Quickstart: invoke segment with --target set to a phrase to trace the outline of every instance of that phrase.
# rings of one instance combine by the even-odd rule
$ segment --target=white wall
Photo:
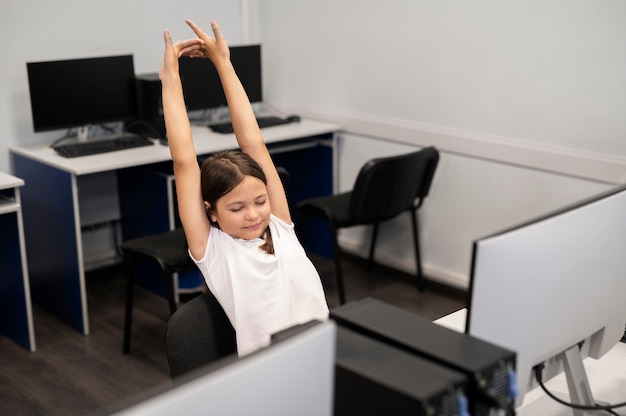
[[[341,190],[349,189],[360,166],[367,158],[433,144],[442,151],[441,164],[421,217],[425,271],[439,280],[463,287],[468,283],[472,240],[626,181],[626,55],[619,51],[626,50],[626,3],[619,0],[584,1],[558,0],[507,1],[492,0],[464,1],[402,0],[387,2],[368,0],[319,0],[315,2],[292,2],[288,0],[265,0],[260,11],[268,99],[283,109],[344,124],[339,157]],[[380,261],[408,271],[413,270],[408,217],[389,223],[381,233]],[[369,233],[358,228],[342,234],[343,248],[364,254]]]
[[[3,53],[0,69],[0,171],[11,172],[8,146],[50,142],[65,132],[33,133],[25,62],[133,53],[136,73],[158,72],[163,48],[162,32],[165,28],[169,28],[175,41],[193,35],[184,23],[184,18],[190,18],[208,29],[210,19],[217,19],[231,44],[243,43],[243,36],[247,33],[251,41],[259,41],[258,20],[255,2],[251,2],[251,27],[242,28],[242,7],[247,1],[217,0],[181,0],[176,2],[140,0],[127,1],[119,0],[95,1],[65,0],[50,1],[42,0],[29,0],[17,2],[5,2],[1,8],[0,19],[0,47]]]
[[[375,0],[323,0],[315,2],[291,2],[287,0],[263,1],[261,16],[264,44],[277,54],[267,57],[273,70],[268,73],[272,96],[276,101],[380,116],[539,143],[546,143],[607,154],[626,156],[626,123],[622,114],[626,108],[626,55],[622,52],[626,46],[626,3],[619,0],[546,0],[512,1],[486,0],[468,1],[400,0],[385,3]]]

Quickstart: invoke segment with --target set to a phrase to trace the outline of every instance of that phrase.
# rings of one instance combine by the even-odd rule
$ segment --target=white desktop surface
[[[154,145],[130,149],[119,152],[113,152],[70,158],[66,158],[59,155],[47,145],[41,145],[26,147],[10,147],[11,152],[21,155],[75,175],[82,175],[166,161],[171,159],[168,146],[159,144],[157,140]],[[262,129],[262,133],[266,143],[270,144],[276,142],[313,136],[340,130],[338,125],[303,118],[301,121]],[[200,155],[228,149],[238,148],[234,133],[224,134],[214,132],[205,126],[192,125],[192,132],[196,153]]]
[[[20,187],[24,185],[24,181],[21,179],[6,173],[2,172],[0,172],[0,189],[6,189],[11,188]]]
[[[618,342],[616,346],[598,360],[591,358],[584,359],[584,364],[592,392],[596,402],[615,404],[626,401],[626,343]],[[558,403],[546,395],[541,388],[537,387],[527,392],[521,405],[517,410],[517,416],[572,416],[572,410]],[[462,333],[465,327],[467,310],[465,308],[434,321],[436,323]],[[545,383],[546,387],[558,397],[569,402],[568,388],[564,373],[562,373]],[[626,406],[614,410],[619,414],[626,414]]]
[[[0,171],[0,190],[15,188],[18,188],[24,186],[24,181],[21,179]],[[6,199],[0,196],[0,215],[3,214],[17,211],[19,208],[19,203],[12,199]]]

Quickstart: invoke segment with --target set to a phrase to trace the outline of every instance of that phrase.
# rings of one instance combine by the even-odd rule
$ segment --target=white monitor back
[[[470,334],[517,352],[517,385],[520,393],[517,404],[521,403],[524,394],[532,385],[532,367],[585,340],[584,354],[598,358],[612,348],[623,334],[626,320],[626,191],[621,188],[515,228],[475,242],[466,330]]]
[[[336,329],[333,321],[327,321],[319,324],[267,348],[254,353],[185,383],[167,390],[156,396],[127,407],[114,414],[119,415],[165,416],[178,415],[192,416],[197,415],[279,415],[328,416],[332,415],[333,403]]]

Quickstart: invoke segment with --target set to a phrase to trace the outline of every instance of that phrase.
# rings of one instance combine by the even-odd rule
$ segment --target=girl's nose
[[[246,217],[248,220],[252,220],[257,218],[258,217],[258,213],[256,209],[252,208],[251,208],[246,211]]]

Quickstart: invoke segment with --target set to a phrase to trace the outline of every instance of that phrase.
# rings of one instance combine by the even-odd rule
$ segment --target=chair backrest
[[[361,168],[352,191],[349,209],[354,223],[365,224],[383,221],[394,217],[405,211],[419,207],[423,199],[428,195],[436,168],[439,160],[439,152],[433,147],[427,147],[408,154],[373,159],[369,161]]]
[[[281,166],[277,166],[276,169],[278,173],[284,188],[286,192],[287,191],[289,187],[291,178],[289,173],[286,168],[285,168]]]
[[[221,306],[211,292],[207,291],[184,304],[171,316],[167,324],[166,341],[166,351],[171,377],[174,378],[205,365],[220,358],[236,353],[236,347],[235,332]]]

